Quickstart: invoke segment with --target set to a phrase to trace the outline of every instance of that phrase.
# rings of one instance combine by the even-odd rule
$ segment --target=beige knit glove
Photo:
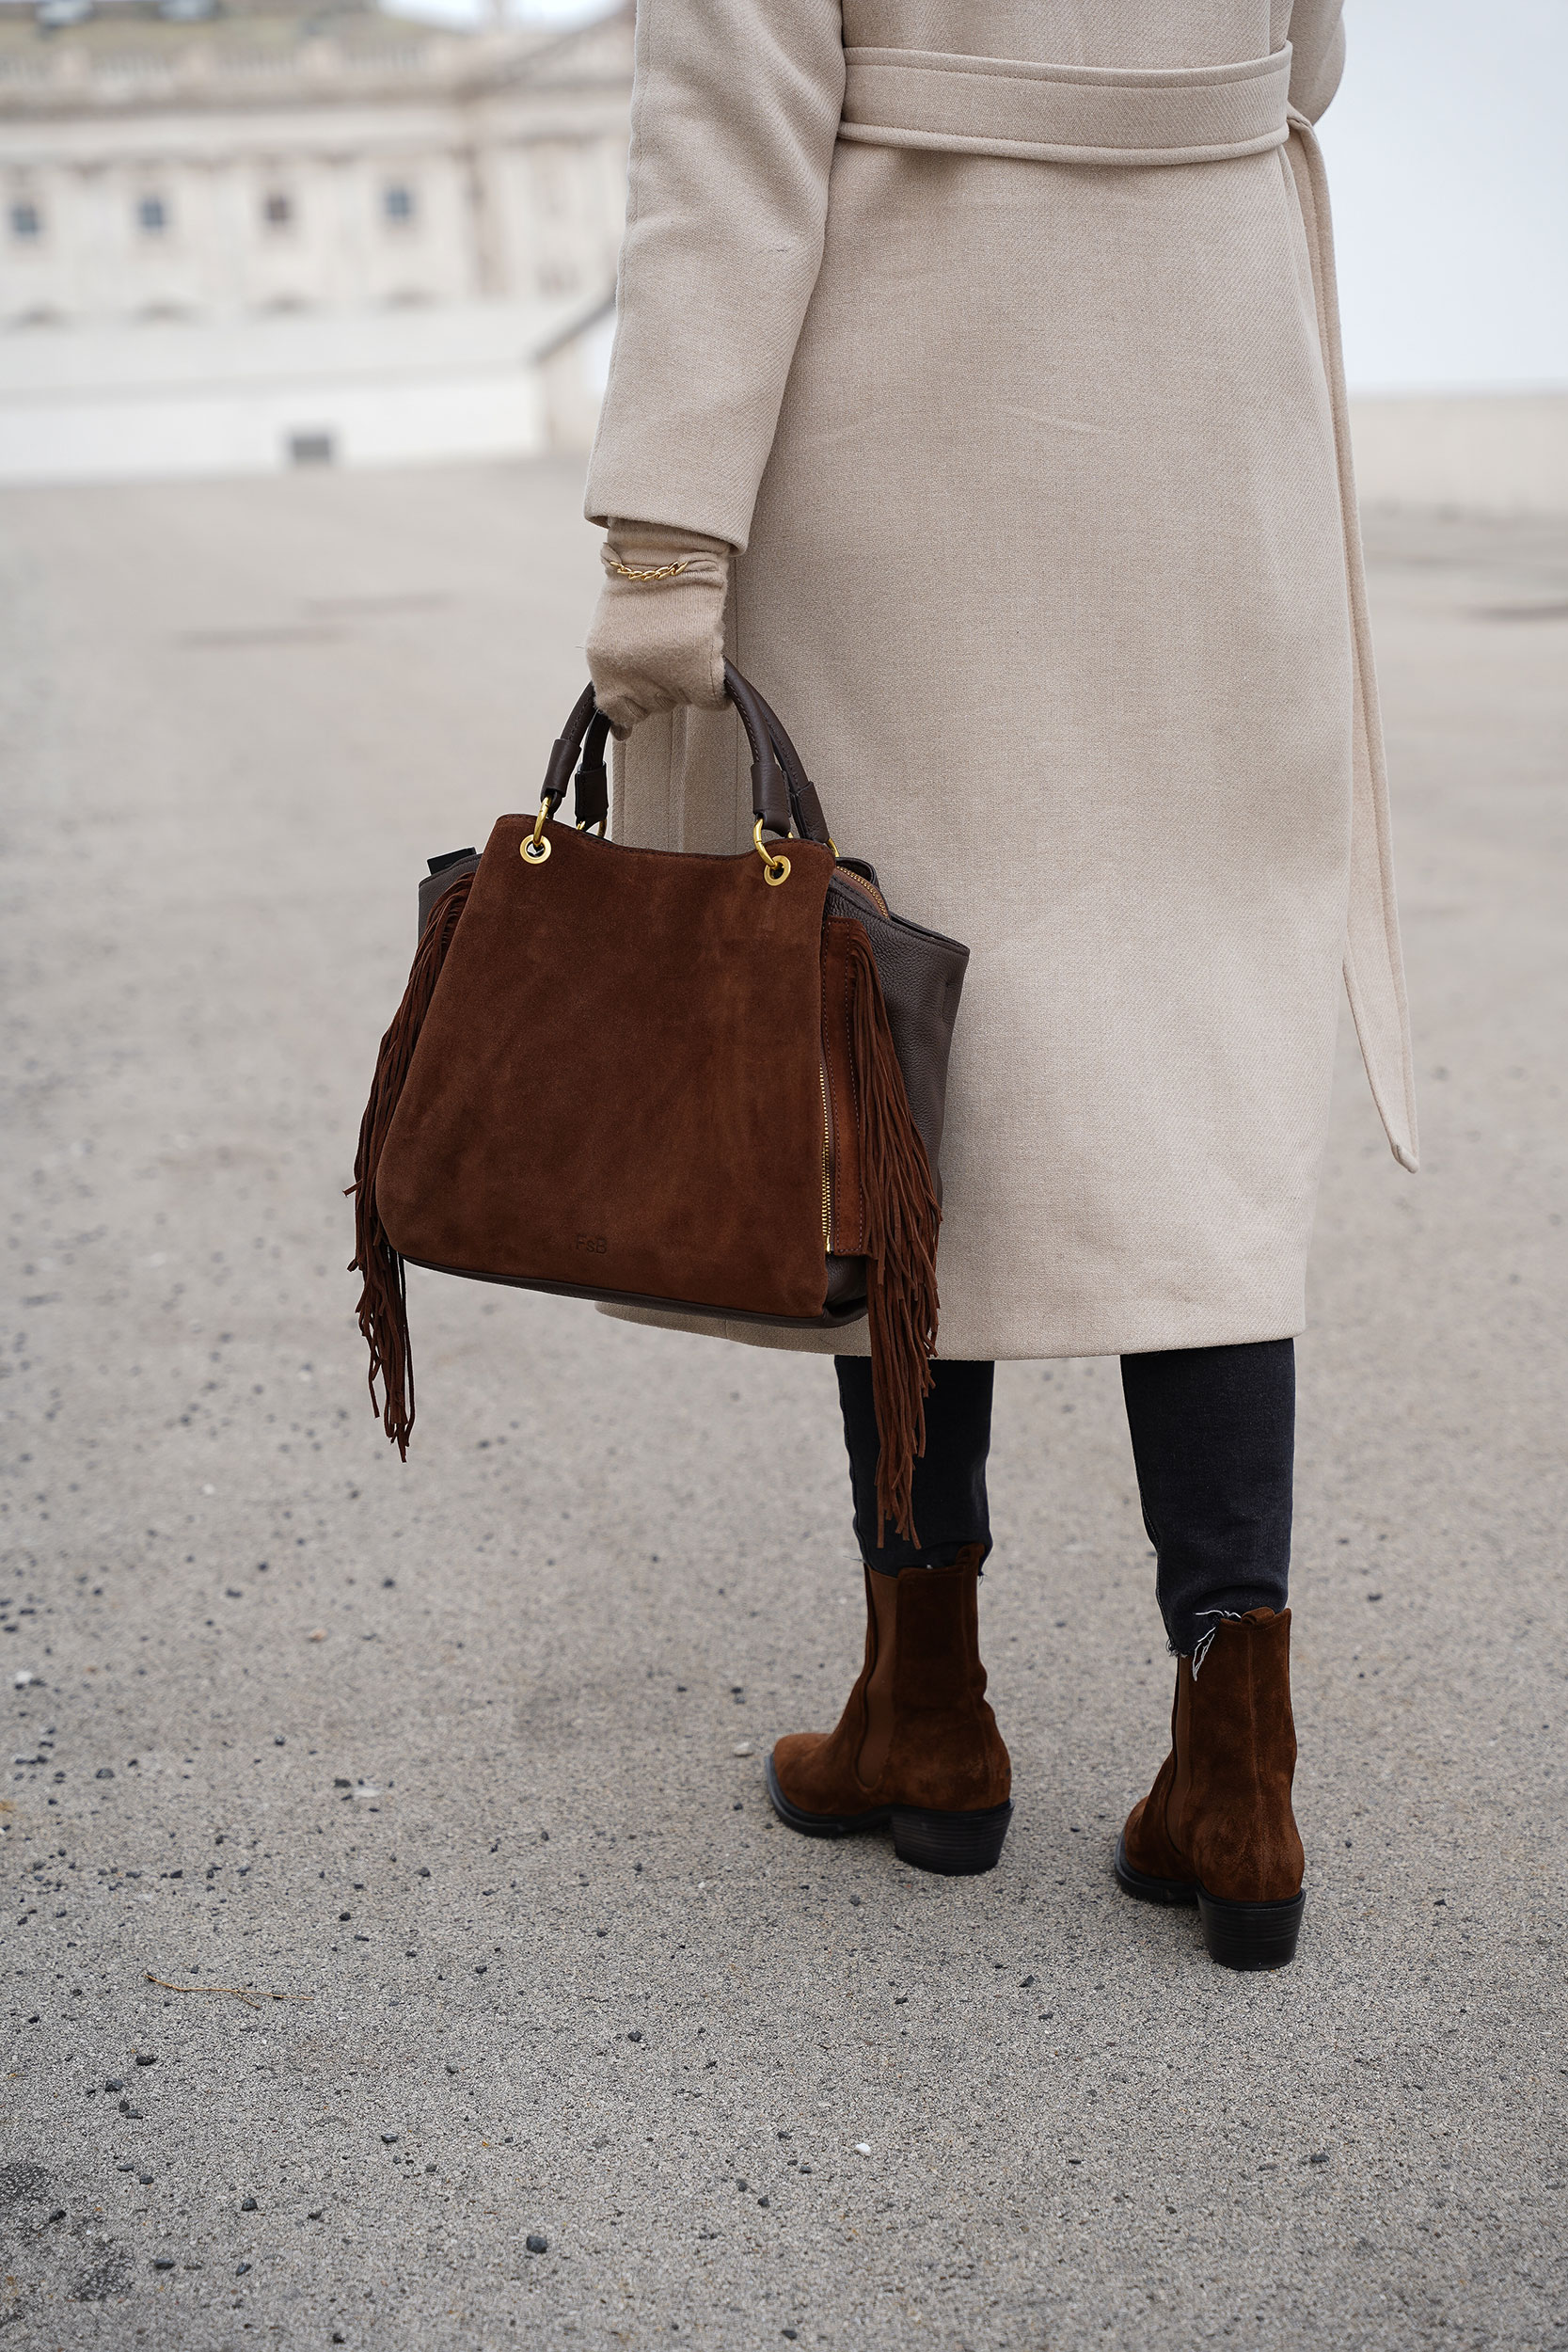
[[[598,703],[617,737],[624,737],[642,719],[685,704],[715,709],[723,706],[724,618],[732,548],[723,540],[611,518],[601,556],[607,573],[587,639],[587,659]]]

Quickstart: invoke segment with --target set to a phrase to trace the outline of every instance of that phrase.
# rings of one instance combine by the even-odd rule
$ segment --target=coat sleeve
[[[770,451],[792,357],[821,262],[832,160],[842,109],[845,70],[840,0],[638,0],[627,217],[618,273],[618,318],[606,395],[589,469],[586,510],[591,521],[620,517],[705,533],[745,547],[756,493]]]
[[[1293,52],[1289,93],[1291,104],[1314,124],[1326,109],[1338,88],[1345,62],[1345,37],[1342,20],[1342,0],[1295,0],[1290,19],[1289,35]]]

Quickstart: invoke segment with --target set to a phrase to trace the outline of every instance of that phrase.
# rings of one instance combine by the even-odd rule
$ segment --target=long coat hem
[[[962,1325],[940,1333],[937,1359],[1043,1360],[1164,1352],[1179,1349],[1243,1344],[1298,1336],[1306,1327],[1305,1302],[1298,1290],[1294,1300],[1282,1299],[1270,1311],[1259,1302],[1217,1310],[1212,1299],[1153,1298],[1103,1309],[1042,1333],[1036,1316],[1015,1322],[989,1317],[981,1330],[969,1333]],[[846,1327],[772,1327],[691,1314],[603,1304],[598,1311],[613,1318],[754,1346],[836,1356],[864,1356],[869,1354],[868,1327],[864,1320]]]

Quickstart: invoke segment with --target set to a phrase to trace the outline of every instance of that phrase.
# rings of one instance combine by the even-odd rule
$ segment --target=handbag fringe
[[[879,1444],[877,1486],[879,1546],[888,1521],[911,1544],[919,1541],[912,1518],[912,1466],[926,1449],[925,1397],[930,1391],[939,1316],[936,1259],[941,1216],[924,1144],[911,1116],[871,946],[861,925],[848,924],[848,1023],[858,1114],[873,1392]]]
[[[356,1318],[369,1350],[369,1385],[372,1409],[379,1411],[387,1435],[405,1460],[416,1411],[404,1261],[386,1235],[375,1201],[375,1182],[381,1155],[445,958],[469,895],[473,875],[463,876],[436,902],[421,936],[402,1002],[380,1044],[374,1076],[360,1129],[352,1192],[355,1200],[356,1254],[349,1268],[364,1277]],[[377,1376],[383,1382],[384,1403],[377,1403]]]

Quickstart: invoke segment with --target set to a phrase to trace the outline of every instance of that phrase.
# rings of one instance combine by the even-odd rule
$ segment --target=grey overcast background
[[[1322,127],[1334,201],[1347,370],[1352,391],[1568,385],[1568,137],[1564,137],[1560,97],[1568,81],[1568,0],[1347,0],[1349,62],[1343,85]],[[518,19],[577,21],[600,11],[563,0],[533,0],[512,10]],[[408,12],[470,20],[487,11],[470,0],[420,0]]]
[[[1563,134],[1560,93],[1568,69],[1568,5],[1560,0],[1348,0],[1348,69],[1322,131],[1334,202],[1347,371],[1353,391],[1568,384],[1568,142]]]

